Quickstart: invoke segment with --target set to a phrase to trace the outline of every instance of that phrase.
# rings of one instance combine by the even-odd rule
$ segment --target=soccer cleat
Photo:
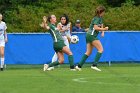
[[[76,71],[76,69],[69,69],[72,71]]]
[[[81,67],[80,69],[77,65],[76,68],[75,66],[76,70],[81,71]]]
[[[54,70],[54,67],[49,67],[47,70],[49,71]]]
[[[44,64],[43,72],[44,70],[45,72],[48,68],[49,67],[48,64]]]
[[[1,71],[3,71],[3,68],[0,68]]]
[[[91,66],[91,69],[98,71],[102,71],[100,69],[95,66]]]

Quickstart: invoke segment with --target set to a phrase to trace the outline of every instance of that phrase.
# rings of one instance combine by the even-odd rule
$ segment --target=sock
[[[56,62],[51,63],[50,62],[49,67],[56,66],[60,64],[57,60]]]
[[[97,52],[97,53],[94,60],[93,66],[97,66],[97,65],[102,54],[102,53]]]
[[[4,64],[4,58],[1,58],[1,68],[3,68]]]
[[[86,54],[84,54],[79,64],[78,65],[79,68],[81,68],[85,62],[88,57]]]
[[[69,55],[68,58],[70,64],[70,68],[73,69],[74,69],[74,62],[73,55]]]
[[[56,53],[55,53],[52,59],[52,62],[56,62],[58,58]]]

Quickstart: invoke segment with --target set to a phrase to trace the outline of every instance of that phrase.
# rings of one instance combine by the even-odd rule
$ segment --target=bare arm
[[[70,22],[70,33],[72,33],[72,24]]]
[[[5,42],[8,42],[7,34],[6,29],[4,32]]]
[[[62,25],[58,24],[57,27],[57,28],[60,32],[64,32],[68,30],[69,28],[62,29]]]
[[[47,23],[47,17],[45,16],[43,16],[43,20],[41,24],[39,25],[43,28],[49,30],[50,28]]]
[[[94,25],[94,29],[97,31],[104,31],[108,30],[108,27],[102,28],[98,27],[98,25]]]
[[[102,31],[101,36],[104,37],[104,31]],[[101,28],[104,28],[103,24],[102,23]]]
[[[65,32],[65,29],[62,29],[62,27],[59,23],[57,26],[57,27],[60,32]]]
[[[86,32],[90,29],[88,28],[86,28],[85,31]]]

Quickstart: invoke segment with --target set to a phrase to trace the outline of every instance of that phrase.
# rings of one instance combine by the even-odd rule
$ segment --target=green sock
[[[73,55],[69,55],[68,58],[70,64],[70,68],[73,69],[74,69],[74,62]]]
[[[97,66],[97,65],[102,54],[102,53],[97,52],[97,53],[94,60],[93,66]]]
[[[84,54],[79,64],[78,63],[78,67],[80,67],[81,68],[85,62],[86,60],[89,56],[88,56],[85,54]]]
[[[49,67],[56,66],[60,64],[57,60],[56,62],[51,63],[50,62]]]

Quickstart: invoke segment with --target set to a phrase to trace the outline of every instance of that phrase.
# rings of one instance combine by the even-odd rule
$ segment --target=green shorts
[[[95,40],[100,40],[98,38],[93,36],[94,35],[86,34],[86,43],[91,43]]]
[[[61,52],[64,46],[67,46],[63,43],[65,42],[54,42],[54,43],[53,47],[56,53],[59,52]]]

